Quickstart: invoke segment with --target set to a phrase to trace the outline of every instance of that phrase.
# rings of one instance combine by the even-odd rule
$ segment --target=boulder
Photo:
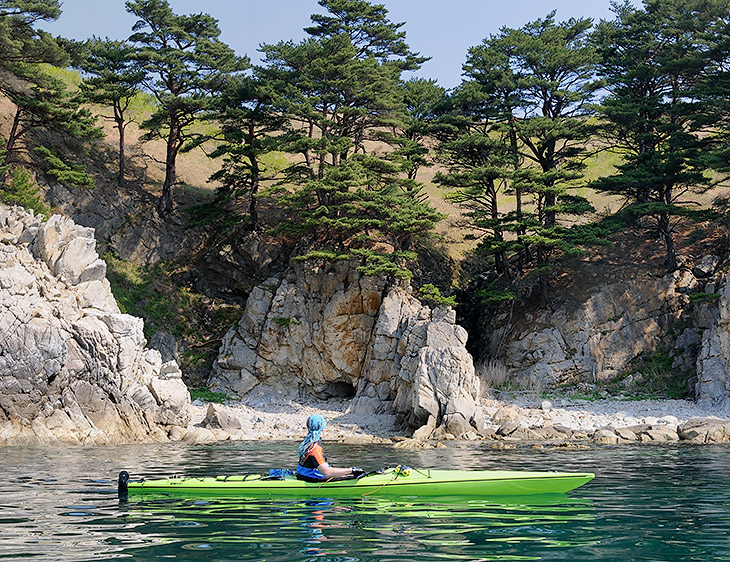
[[[696,262],[692,270],[693,274],[698,278],[704,278],[711,277],[716,270],[721,260],[720,256],[712,255],[706,255]]]
[[[593,441],[598,444],[617,444],[619,441],[619,437],[614,430],[610,429],[599,429],[594,432],[593,437]]]
[[[518,421],[522,417],[519,411],[518,406],[511,404],[510,405],[506,405],[500,408],[493,414],[492,419],[492,423],[496,425],[500,425],[507,422]]]
[[[433,416],[429,416],[426,424],[415,430],[412,437],[416,440],[424,440],[428,439],[436,428],[437,422],[436,418]]]
[[[208,407],[206,416],[203,422],[204,426],[210,429],[222,429],[231,433],[235,433],[243,428],[241,422],[228,408],[219,404],[210,403]]]
[[[665,425],[660,425],[656,426],[653,426],[642,434],[648,436],[651,441],[665,443],[678,441],[679,437],[677,431]]]
[[[615,432],[621,440],[628,441],[637,441],[637,435],[631,429],[627,428],[619,428],[615,430]]]
[[[680,426],[677,431],[678,435],[681,440],[696,443],[725,443],[730,442],[730,420],[715,418],[692,418]]]

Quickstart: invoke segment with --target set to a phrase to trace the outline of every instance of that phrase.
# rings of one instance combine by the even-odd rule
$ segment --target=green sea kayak
[[[130,476],[125,472],[120,473],[119,486],[120,496],[146,494],[168,494],[195,496],[204,495],[273,496],[301,497],[305,498],[338,497],[398,496],[425,497],[452,496],[515,496],[537,494],[566,493],[594,479],[594,473],[503,471],[417,470],[397,467],[355,479],[315,483],[298,480],[293,474],[279,477],[255,474],[196,478],[192,477],[177,477],[155,480],[127,481]]]

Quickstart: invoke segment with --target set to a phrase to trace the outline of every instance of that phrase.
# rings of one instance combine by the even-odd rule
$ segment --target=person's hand
[[[356,467],[352,467],[351,469],[353,476],[357,477],[356,478],[361,476],[365,474],[365,471],[361,468]]]

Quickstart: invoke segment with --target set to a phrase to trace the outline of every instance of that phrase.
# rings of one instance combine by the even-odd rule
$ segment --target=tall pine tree
[[[58,41],[49,34],[35,28],[37,22],[57,19],[60,14],[60,3],[55,0],[0,0],[0,91],[14,106],[11,128],[4,142],[0,174],[0,185],[4,184],[13,166],[27,164],[27,154],[34,149],[46,160],[47,171],[53,175],[66,177],[65,171],[73,169],[75,173],[67,179],[74,183],[80,180],[82,185],[91,185],[90,178],[63,161],[45,147],[28,146],[27,140],[29,132],[35,129],[54,130],[62,134],[79,137],[99,136],[101,132],[94,125],[94,120],[89,111],[81,107],[81,100],[67,90],[65,83],[54,76],[49,65],[67,63],[67,54]]]
[[[596,180],[594,188],[622,196],[635,206],[635,212],[653,217],[665,244],[667,269],[672,272],[677,266],[674,231],[678,218],[691,213],[681,201],[686,192],[703,190],[710,182],[704,172],[707,166],[706,149],[712,138],[701,131],[703,127],[716,127],[705,118],[710,104],[702,99],[698,89],[718,68],[708,53],[709,45],[705,30],[712,28],[719,18],[727,18],[728,4],[723,0],[646,0],[643,8],[637,8],[627,2],[614,7],[616,19],[599,24],[594,37],[602,58],[600,69],[610,93],[601,103],[602,133],[611,147],[619,151],[623,159],[616,175]]]
[[[278,201],[290,214],[291,219],[281,226],[281,230],[301,236],[306,234],[309,243],[304,250],[314,250],[319,257],[325,249],[330,256],[362,256],[367,263],[362,271],[408,275],[401,262],[402,253],[411,249],[417,237],[433,228],[441,215],[419,198],[412,182],[400,164],[388,157],[389,150],[379,153],[369,144],[398,117],[403,108],[403,96],[399,89],[401,72],[406,69],[416,69],[425,59],[409,51],[400,24],[389,22],[385,7],[358,0],[321,0],[319,4],[328,10],[329,14],[312,16],[313,26],[305,29],[312,37],[299,43],[285,42],[261,47],[266,56],[264,77],[279,95],[276,102],[282,112],[289,116],[291,124],[284,137],[286,150],[301,157],[290,169],[277,194]]]
[[[137,18],[130,41],[137,47],[135,57],[147,74],[145,86],[156,98],[158,103],[155,113],[141,125],[148,130],[146,139],[161,138],[166,144],[165,175],[157,211],[163,218],[173,211],[172,187],[177,183],[176,163],[180,148],[192,137],[191,127],[200,116],[211,107],[213,97],[221,93],[227,75],[244,70],[248,67],[248,60],[239,57],[221,40],[217,20],[207,14],[179,15],[173,13],[167,0],[127,0],[126,7]]]
[[[133,59],[134,49],[128,42],[94,38],[86,42],[80,58],[76,65],[84,74],[84,79],[80,85],[84,101],[109,106],[112,110],[111,118],[117,128],[119,153],[118,162],[118,185],[123,187],[125,172],[125,131],[130,122],[129,109],[133,99],[140,94],[140,87],[145,75]]]
[[[504,28],[469,51],[464,69],[466,78],[462,91],[464,117],[474,122],[465,129],[460,139],[476,151],[472,171],[482,176],[483,198],[476,199],[474,176],[464,176],[463,195],[469,194],[469,202],[482,201],[494,235],[495,251],[503,249],[501,228],[513,229],[521,246],[535,250],[543,304],[548,302],[548,284],[552,256],[556,250],[566,249],[565,231],[557,217],[584,213],[592,209],[586,200],[568,193],[582,176],[582,157],[593,130],[589,121],[590,103],[600,84],[594,77],[597,53],[588,42],[591,19],[577,19],[556,23],[554,13],[528,24],[519,29]],[[510,183],[502,188],[515,196],[515,206],[502,216],[497,209],[496,186],[499,181]],[[445,179],[454,187],[458,187],[454,177]],[[453,155],[455,151],[447,145],[445,149]],[[502,255],[503,269],[509,271]],[[474,137],[475,132],[485,138]]]

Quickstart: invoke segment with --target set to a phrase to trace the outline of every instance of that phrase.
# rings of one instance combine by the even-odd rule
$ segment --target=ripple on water
[[[478,446],[426,452],[405,452],[384,448],[374,451],[369,447],[328,446],[328,454],[342,464],[365,464],[357,459],[368,458],[372,463],[392,464],[393,458],[412,466],[445,467],[452,463],[475,469],[502,468],[597,471],[597,479],[568,496],[505,499],[500,502],[463,499],[435,502],[383,499],[320,501],[169,498],[117,501],[114,475],[122,468],[150,477],[182,473],[198,475],[258,470],[270,466],[286,466],[294,445],[253,443],[199,447],[179,445],[87,449],[77,448],[7,450],[0,462],[2,474],[23,473],[0,481],[0,559],[39,558],[67,561],[108,559],[122,557],[149,561],[171,556],[182,560],[225,559],[266,561],[315,560],[368,561],[441,559],[450,560],[699,560],[730,561],[730,475],[730,447],[603,448],[586,451],[531,450],[489,451]]]

